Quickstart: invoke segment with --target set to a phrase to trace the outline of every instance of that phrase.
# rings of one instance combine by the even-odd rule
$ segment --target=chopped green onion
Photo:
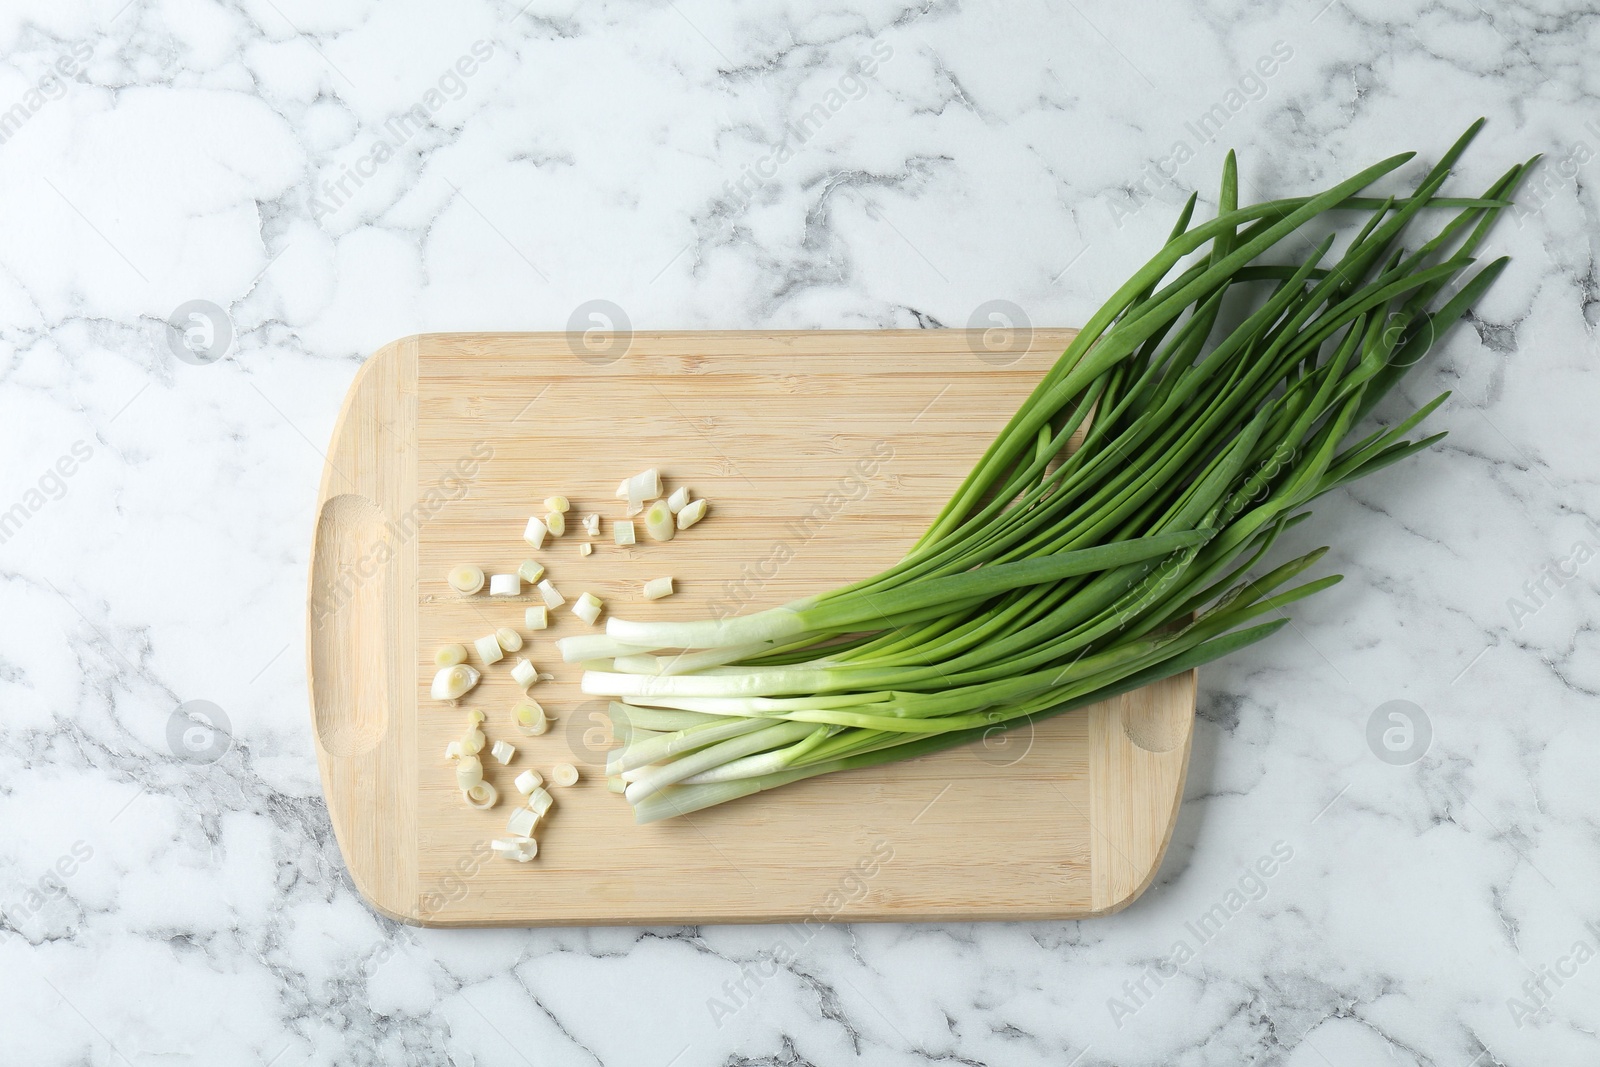
[[[538,848],[537,841],[530,837],[494,838],[490,843],[491,850],[506,859],[521,862],[529,862],[537,856]]]
[[[700,521],[706,514],[708,507],[708,502],[703,499],[697,499],[686,504],[676,515],[676,525],[679,530],[688,529]]]
[[[430,692],[431,697],[436,700],[453,700],[458,699],[475,686],[481,678],[480,672],[467,664],[457,664],[438,670],[432,682]]]
[[[520,659],[512,668],[511,675],[514,681],[525,690],[537,682],[537,671],[528,659]]]
[[[474,648],[481,662],[486,666],[500,661],[503,657],[504,651],[497,634],[489,634],[474,641]]]
[[[470,805],[476,808],[485,809],[493,807],[498,801],[498,791],[492,784],[486,781],[480,781],[464,792],[464,797]]]
[[[457,761],[456,778],[458,787],[464,791],[469,789],[483,780],[483,771],[481,759],[475,755],[464,755]]]
[[[531,838],[538,824],[539,816],[527,807],[515,809],[506,823],[508,832],[520,838]]]
[[[592,593],[584,591],[572,607],[572,612],[588,624],[593,625],[597,620],[603,608],[603,602]]]
[[[674,516],[663,500],[655,500],[644,513],[644,521],[646,532],[651,539],[658,541],[670,541],[673,537],[676,529]]]
[[[553,805],[553,796],[541,786],[536,786],[526,797],[526,806],[541,818],[548,813]]]
[[[530,699],[518,703],[513,711],[514,722],[522,733],[533,736],[547,732],[550,723],[541,704]]]
[[[484,573],[481,568],[471,565],[462,565],[452,569],[447,576],[447,581],[455,591],[464,595],[475,594],[481,590],[485,581]]]
[[[645,502],[659,497],[662,492],[662,484],[659,472],[656,468],[651,468],[626,480],[621,487],[621,495],[626,498],[626,514],[630,517],[639,513]]]

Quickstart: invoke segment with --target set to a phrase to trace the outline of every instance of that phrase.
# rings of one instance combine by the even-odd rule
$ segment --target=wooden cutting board
[[[1033,919],[1103,915],[1129,904],[1151,881],[1176,820],[1193,729],[1194,673],[974,745],[900,764],[826,776],[674,820],[642,826],[604,783],[605,703],[579,693],[579,669],[559,662],[553,639],[589,629],[565,608],[519,652],[554,677],[532,691],[557,721],[545,736],[521,737],[509,719],[518,691],[503,660],[462,703],[485,711],[487,734],[518,746],[510,767],[484,762],[503,799],[489,812],[464,806],[442,751],[465,728],[466,712],[428,699],[435,647],[513,626],[521,630],[525,602],[457,597],[444,580],[450,566],[471,562],[494,574],[536,555],[569,600],[590,589],[619,617],[686,618],[770,606],[878,571],[907,549],[1074,333],[1063,329],[987,337],[972,330],[863,332],[640,333],[632,336],[545,334],[418,335],[389,344],[367,361],[352,385],[327,453],[312,556],[308,633],[312,721],[329,815],[354,883],[377,910],[404,921],[434,926]],[[650,465],[712,502],[710,517],[669,543],[613,546],[616,482]],[[486,842],[504,832],[515,773],[572,761],[584,778],[557,796],[532,864],[492,859]],[[556,492],[605,520],[591,557],[579,556],[579,528],[533,553],[520,537],[527,518]],[[665,601],[642,601],[642,581],[672,574],[680,592]]]

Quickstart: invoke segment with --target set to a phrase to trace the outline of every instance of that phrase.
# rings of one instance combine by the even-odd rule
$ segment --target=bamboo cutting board
[[[571,334],[433,334],[397,340],[369,358],[352,385],[327,454],[312,555],[308,634],[313,729],[330,817],[353,881],[373,907],[400,920],[434,926],[1020,919],[1093,916],[1120,910],[1150,883],[1176,820],[1193,729],[1194,673],[979,744],[885,767],[829,775],[663,823],[635,826],[626,803],[604,786],[605,702],[580,694],[578,668],[560,663],[553,639],[589,629],[564,607],[542,633],[522,630],[527,602],[454,595],[444,578],[451,565],[473,562],[492,575],[535,556],[570,601],[590,589],[619,617],[690,618],[770,606],[875,572],[904,553],[1074,333],[1046,329],[995,340],[972,330],[864,332],[641,333],[590,349]],[[651,465],[713,504],[709,517],[668,544],[613,545],[617,480]],[[517,771],[571,761],[583,772],[541,827],[539,858],[525,865],[492,858],[486,842],[504,834]],[[436,646],[472,640],[509,624],[525,634],[526,648],[492,667],[459,709],[428,699]],[[464,731],[468,707],[483,709],[487,734],[518,746],[509,767],[483,761],[503,799],[490,812],[462,803],[442,750]],[[509,720],[518,692],[508,667],[522,655],[555,677],[532,690],[556,721],[547,735],[522,737]],[[525,520],[556,492],[572,498],[569,532],[535,553],[520,539]],[[641,582],[664,574],[677,578],[678,595],[653,603],[639,598]],[[578,516],[603,515],[593,555],[580,557]]]

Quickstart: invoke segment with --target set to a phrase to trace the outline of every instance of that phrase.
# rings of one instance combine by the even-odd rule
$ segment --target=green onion
[[[904,558],[881,573],[830,592],[746,616],[692,622],[608,620],[605,634],[563,639],[564,658],[585,664],[584,691],[609,698],[619,739],[606,768],[643,822],[682,814],[820,774],[919,756],[1106,699],[1242,649],[1286,625],[1283,608],[1340,580],[1338,575],[1292,584],[1323,555],[1323,548],[1251,578],[1253,569],[1316,497],[1400,460],[1441,437],[1405,438],[1445,398],[1441,395],[1391,428],[1352,441],[1352,429],[1495,280],[1507,261],[1478,266],[1472,256],[1532,163],[1514,166],[1478,198],[1442,199],[1437,192],[1481,126],[1481,119],[1425,174],[1412,196],[1374,198],[1363,192],[1412,158],[1393,156],[1314,196],[1238,207],[1236,160],[1225,158],[1217,217],[1194,226],[1192,197],[1166,245],[1092,316]],[[1335,258],[1334,214],[1366,216]],[[1310,250],[1294,263],[1270,258],[1308,227],[1329,231],[1286,247]],[[1413,237],[1417,221],[1442,209],[1454,213],[1432,236]]]

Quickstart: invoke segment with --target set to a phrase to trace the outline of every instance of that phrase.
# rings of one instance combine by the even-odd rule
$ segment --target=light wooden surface
[[[428,699],[434,648],[521,624],[525,603],[455,596],[444,580],[451,565],[474,562],[493,574],[535,555],[570,601],[587,588],[620,617],[687,618],[775,604],[877,571],[906,550],[1073,333],[1035,330],[1024,353],[979,359],[983,341],[969,331],[638,333],[624,357],[608,363],[578,358],[563,334],[429,335],[402,339],[373,355],[353,383],[327,455],[312,557],[308,634],[313,726],[329,813],[352,878],[374,908],[405,921],[438,926],[1017,919],[1102,915],[1122,908],[1149,885],[1175,822],[1193,730],[1193,673],[975,745],[903,763],[814,779],[683,818],[640,827],[603,782],[604,702],[580,695],[577,668],[560,663],[552,640],[588,629],[565,608],[519,652],[493,667],[459,710]],[[503,795],[520,769],[573,761],[584,778],[558,797],[531,865],[490,858],[486,841],[504,833],[508,802],[484,813],[463,805],[441,752],[464,729],[466,706],[484,709],[489,738],[506,737],[519,751],[509,768],[484,761]],[[713,503],[710,517],[668,544],[612,545],[618,479],[651,465]],[[508,668],[521,655],[555,676],[532,691],[557,720],[548,735],[526,739],[509,722],[517,691]],[[526,519],[558,491],[574,501],[570,531],[535,554],[519,538]],[[595,510],[605,519],[593,556],[580,557],[577,517]],[[670,573],[680,592],[658,603],[639,598],[642,581]]]

